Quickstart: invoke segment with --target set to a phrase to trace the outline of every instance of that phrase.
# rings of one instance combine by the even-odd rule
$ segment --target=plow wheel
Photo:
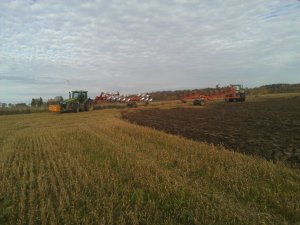
[[[197,99],[193,101],[193,105],[198,105],[202,106],[205,105],[205,101],[202,99]]]
[[[138,105],[134,102],[131,102],[126,105],[131,108],[136,108],[137,106]]]

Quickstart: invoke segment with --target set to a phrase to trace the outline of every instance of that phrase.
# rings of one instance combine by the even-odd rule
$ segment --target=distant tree
[[[57,104],[62,101],[63,101],[63,97],[61,96],[56,96],[56,97],[48,99],[47,101],[47,105]]]
[[[14,105],[16,106],[14,107],[22,108],[26,108],[27,107],[26,103],[18,103]]]
[[[32,98],[31,105],[33,107],[39,107],[43,106],[44,103],[42,98],[41,97],[39,98]]]
[[[58,102],[63,101],[63,97],[61,96],[57,96],[54,98],[56,102],[57,100]]]
[[[1,106],[2,108],[6,108],[7,107],[7,103],[2,103]]]
[[[36,107],[37,105],[36,99],[32,98],[31,105],[31,107]]]
[[[184,96],[194,93],[209,94],[213,94],[226,89],[228,87],[222,87],[219,85],[217,85],[216,88],[191,89],[180,90],[170,91],[158,91],[150,93],[151,97],[155,100],[174,100],[182,98]],[[280,93],[285,93],[300,92],[300,84],[272,84],[270,85],[264,85],[260,87],[252,88],[245,88],[246,92],[246,94],[253,95],[261,94]]]
[[[40,96],[38,103],[38,105],[40,108],[43,104],[43,100]]]
[[[269,85],[264,85],[260,87],[253,88],[248,90],[248,93],[253,95],[260,94],[280,93],[291,93],[300,92],[300,84],[273,84]]]

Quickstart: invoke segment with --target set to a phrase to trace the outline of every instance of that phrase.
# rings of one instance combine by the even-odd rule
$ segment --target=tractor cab
[[[225,101],[230,101],[228,102],[235,101],[233,102],[238,101],[245,101],[246,96],[245,95],[245,88],[244,90],[243,85],[237,84],[233,84],[235,85],[230,85],[230,93],[225,96]]]
[[[88,98],[87,93],[87,91],[73,91],[71,92],[69,97],[73,99],[78,99],[80,103],[81,101],[81,103],[83,102]]]
[[[244,90],[243,85],[235,84],[236,85],[232,85],[236,93],[244,93]]]

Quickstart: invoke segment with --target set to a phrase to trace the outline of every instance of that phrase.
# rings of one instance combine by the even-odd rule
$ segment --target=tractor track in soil
[[[295,97],[273,98],[256,101],[251,101],[235,103],[226,103],[210,104],[204,107],[163,109],[154,109],[142,110],[129,113],[123,113],[123,118],[133,123],[154,128],[160,130],[192,139],[218,145],[221,144],[230,149],[250,155],[257,155],[273,161],[282,161],[293,164],[300,169],[300,96],[293,96]]]

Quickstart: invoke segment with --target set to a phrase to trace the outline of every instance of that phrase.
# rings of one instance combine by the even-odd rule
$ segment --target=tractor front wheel
[[[79,104],[78,103],[74,103],[72,107],[73,112],[78,113],[79,111]]]

